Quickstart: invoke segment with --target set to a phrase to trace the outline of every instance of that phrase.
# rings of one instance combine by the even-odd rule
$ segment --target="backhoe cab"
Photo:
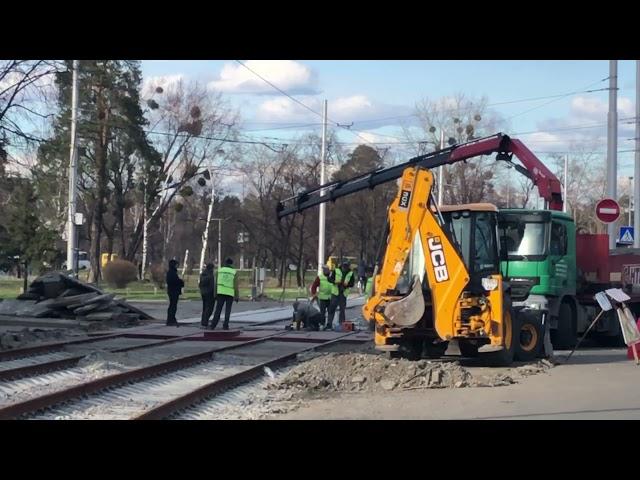
[[[497,208],[490,204],[476,204],[437,208],[431,192],[434,176],[429,170],[419,167],[410,167],[405,170],[401,179],[399,191],[388,212],[389,232],[383,258],[379,259],[372,295],[363,309],[365,317],[375,322],[375,342],[378,349],[391,352],[395,356],[418,358],[425,353],[436,358],[444,353],[450,340],[457,340],[464,355],[474,356],[485,351],[492,363],[507,364],[513,360],[512,330],[513,324],[509,300],[504,296],[497,239]]]

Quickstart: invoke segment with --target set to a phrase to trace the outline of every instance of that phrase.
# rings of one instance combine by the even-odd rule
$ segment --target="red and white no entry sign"
[[[618,218],[620,214],[620,208],[617,202],[614,199],[606,198],[598,202],[596,206],[596,215],[599,220],[604,223],[611,223],[615,222]]]

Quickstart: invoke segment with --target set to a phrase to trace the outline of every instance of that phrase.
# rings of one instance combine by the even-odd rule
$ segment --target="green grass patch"
[[[127,288],[117,289],[103,283],[98,286],[107,292],[132,300],[167,300],[166,291],[157,287],[150,281],[137,281],[129,284]],[[15,299],[22,291],[23,279],[9,278],[0,279],[0,299]],[[198,287],[198,275],[184,275],[185,286],[181,299],[186,300],[197,300],[201,299]],[[268,299],[280,300],[283,293],[282,288],[278,288],[276,279],[268,278],[264,292]],[[285,288],[284,295],[284,300],[293,300],[308,296],[308,289],[299,289],[294,286]],[[240,276],[240,296],[244,299],[250,298],[251,292],[249,272],[240,272],[248,274]],[[86,282],[86,273],[80,272],[80,279]],[[30,277],[29,282],[37,277]]]
[[[14,299],[22,293],[23,279],[11,278],[6,278],[1,280],[0,281],[0,299]]]

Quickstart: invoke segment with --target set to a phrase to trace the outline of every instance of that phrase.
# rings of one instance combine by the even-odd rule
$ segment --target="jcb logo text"
[[[449,278],[447,266],[440,237],[428,237],[428,245],[430,252],[431,263],[433,265],[436,282],[440,283],[448,280]]]

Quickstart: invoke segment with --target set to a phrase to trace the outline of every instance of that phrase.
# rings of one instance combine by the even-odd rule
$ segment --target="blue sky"
[[[369,120],[411,114],[416,102],[423,98],[438,99],[462,93],[472,97],[487,96],[490,104],[608,87],[608,60],[592,61],[348,61],[258,61],[242,60],[256,72],[317,111],[325,97],[329,102],[329,117],[340,123],[357,122],[354,127],[369,132],[365,136],[373,141],[389,141],[389,137],[380,137],[375,134],[402,136],[399,120],[373,122]],[[234,61],[156,61],[142,61],[143,74],[147,82],[167,82],[179,76],[204,82],[223,92],[226,98],[238,109],[247,135],[257,135],[288,139],[317,127],[317,125],[294,129],[261,130],[284,123],[304,125],[319,123],[320,119],[291,101]],[[571,151],[578,145],[591,142],[599,152],[605,150],[608,91],[592,93],[581,93],[558,99],[544,99],[490,107],[497,113],[508,120],[506,127],[510,132],[536,132],[520,137],[535,151]],[[634,117],[635,61],[619,61],[619,118]],[[618,150],[632,149],[633,125],[621,123]],[[619,153],[620,175],[625,175],[634,153]],[[346,142],[358,141],[353,134],[339,129],[339,138]],[[600,127],[565,130],[577,126],[584,127],[603,123]],[[369,121],[358,126],[357,121]]]

